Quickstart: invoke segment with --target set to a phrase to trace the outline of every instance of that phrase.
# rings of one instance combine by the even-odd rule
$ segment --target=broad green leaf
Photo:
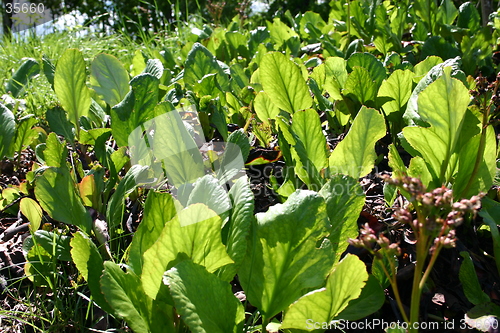
[[[286,155],[290,154],[294,161],[288,164],[294,165],[294,171],[299,178],[311,189],[316,190],[323,184],[319,171],[310,159],[310,155],[314,155],[316,152],[307,150],[304,143],[292,129],[286,120],[279,115],[277,122],[285,140],[292,147]],[[287,150],[283,147],[287,144],[281,144],[281,150]],[[306,129],[300,129],[303,135]],[[317,126],[314,130],[318,130]],[[312,148],[317,150],[317,147]]]
[[[0,127],[0,159],[3,159],[4,156],[11,157],[12,148],[13,148],[12,144],[15,136],[16,130],[16,125],[14,116],[12,112],[6,107],[2,104],[0,104],[0,123],[2,124]]]
[[[34,233],[40,227],[43,214],[42,210],[38,203],[34,200],[30,198],[26,197],[21,199],[20,204],[20,210],[23,215],[27,218],[30,223],[29,227],[31,232]]]
[[[387,77],[385,69],[381,61],[377,59],[374,55],[364,52],[366,53],[354,53],[347,61],[347,65],[352,71],[356,67],[361,67],[367,69],[372,81],[376,81],[376,86],[379,87],[383,80]]]
[[[160,80],[163,74],[163,70],[164,70],[162,62],[158,59],[148,59],[146,63],[146,67],[144,68],[143,73],[148,73]]]
[[[459,7],[459,11],[457,23],[457,27],[469,29],[471,35],[473,34],[481,28],[481,18],[479,13],[475,6],[472,2],[465,2]]]
[[[311,107],[313,101],[311,97],[306,83],[298,66],[291,60],[287,58],[284,54],[277,52],[272,52],[267,54],[263,57],[259,67],[260,71],[260,79],[264,89],[268,96],[276,106],[290,113],[291,113]]]
[[[346,69],[347,63],[343,58],[337,57],[331,57],[326,60],[324,64],[325,68],[325,75],[324,88],[330,95],[333,99],[337,100],[341,100],[342,98],[341,92],[345,85],[348,76],[347,67]]]
[[[461,64],[460,58],[449,59],[444,62],[440,62],[440,58],[436,57],[428,57],[427,59],[416,66],[422,65],[424,67],[421,68],[424,72],[428,65],[430,65],[436,62],[437,64],[426,72],[425,76],[420,80],[410,96],[404,116],[404,118],[410,126],[411,125],[416,124],[420,126],[426,126],[425,121],[422,120],[418,112],[418,99],[421,92],[425,90],[428,86],[442,76],[446,67],[451,67],[451,76],[461,80],[463,82],[465,82],[465,74],[460,70]]]
[[[369,275],[368,279],[358,298],[351,300],[348,305],[335,319],[342,319],[352,321],[358,320],[364,318],[378,310],[382,307],[386,299],[384,291],[380,286],[377,280],[373,275]]]
[[[329,237],[332,244],[333,251],[336,255],[335,262],[337,262],[342,254],[348,248],[348,239],[358,237],[358,228],[357,221],[365,202],[365,196],[363,190],[356,179],[341,174],[332,176],[332,177],[321,189],[319,193],[325,200],[328,217],[332,226]]]
[[[145,173],[147,173],[147,167],[143,167],[138,165],[133,165],[119,183],[108,204],[106,212],[106,220],[112,233],[116,228],[120,226],[122,221],[125,207],[125,199],[136,187],[140,185]]]
[[[218,268],[233,262],[226,252],[221,239],[221,232],[222,222],[221,218],[203,204],[194,204],[181,211],[170,221],[166,223],[158,239],[143,255],[143,266],[141,279],[145,291],[151,298],[156,299],[161,286],[163,273],[181,261],[190,258],[194,262],[205,266],[209,272],[213,272]]]
[[[352,96],[352,98],[362,104],[365,104],[370,101],[375,101],[377,90],[377,83],[374,82],[369,73],[367,69],[362,67],[354,67],[353,71],[349,75],[346,81],[345,86],[343,93],[346,96]]]
[[[448,59],[460,56],[460,51],[452,44],[447,41],[447,40],[440,36],[432,36],[426,40],[422,48],[422,57],[434,56],[438,56],[443,59]]]
[[[227,214],[231,208],[231,202],[227,193],[216,178],[211,175],[205,175],[196,181],[187,201],[187,205],[199,203],[205,204],[208,208],[212,210],[220,216],[227,216]]]
[[[54,276],[58,273],[54,271],[55,266],[54,263],[54,258],[42,247],[40,245],[34,244],[29,250],[25,256],[26,258],[26,262],[24,266],[24,272],[28,279],[33,282],[34,286],[39,287],[51,287],[55,285]]]
[[[500,203],[497,202],[487,197],[485,197],[481,200],[482,208],[479,214],[483,219],[484,223],[489,225],[493,243],[493,248],[495,260],[498,272],[500,273],[500,233],[498,229],[498,224],[500,224]]]
[[[94,208],[96,211],[100,211],[100,205],[103,205],[98,201],[100,201],[101,193],[98,192],[94,174],[86,175],[78,185],[80,197],[81,197],[84,205],[90,207]]]
[[[160,115],[143,124],[143,126],[136,128],[128,138],[131,149],[132,160],[137,163],[151,166],[151,154],[157,161],[161,161],[162,167],[161,173],[156,177],[163,177],[163,173],[166,173],[170,184],[178,188],[183,185],[193,183],[199,178],[204,176],[204,169],[203,158],[193,137],[184,124],[179,113],[175,111],[170,111],[168,103],[161,103],[156,107],[155,112]],[[163,129],[161,131],[155,130],[160,128]]]
[[[57,134],[63,136],[69,142],[74,142],[74,126],[69,122],[63,109],[59,107],[55,107],[50,109],[46,113],[46,118],[49,124],[50,129]]]
[[[72,260],[70,253],[70,241],[71,237],[67,236],[61,235],[57,233],[44,230],[37,230],[33,235],[34,240],[48,252],[52,256],[59,260],[68,261]]]
[[[243,161],[246,161],[248,157],[251,148],[249,138],[245,133],[243,129],[238,129],[230,134],[227,141],[229,143],[233,143],[234,149],[239,149],[239,153],[241,154]],[[227,146],[225,153],[228,152],[228,156],[234,159],[234,155],[238,152],[227,151],[233,148]]]
[[[54,90],[63,108],[68,114],[68,120],[75,125],[78,134],[80,129],[79,119],[83,116],[88,116],[91,102],[90,92],[86,84],[87,77],[85,63],[82,53],[76,49],[67,49],[57,63],[54,79]]]
[[[111,109],[111,125],[113,136],[119,146],[127,146],[129,135],[137,128],[145,122],[154,117],[154,109],[158,102],[158,94],[159,80],[151,74],[140,74],[131,80],[130,84],[132,88],[122,101]]]
[[[150,190],[144,208],[144,216],[137,230],[134,235],[130,248],[129,257],[129,264],[134,271],[136,275],[140,276],[142,273],[143,261],[144,263],[143,255],[156,241],[160,235],[166,223],[170,221],[176,214],[178,209],[183,209],[180,207],[176,207],[175,199],[168,193],[161,193]]]
[[[28,115],[19,120],[17,126],[14,140],[12,149],[16,152],[22,151],[26,146],[31,145],[38,135],[38,132],[32,127],[38,122],[37,118],[31,115]]]
[[[209,50],[199,43],[195,43],[187,56],[183,75],[183,79],[186,84],[191,87],[196,87],[207,74],[217,74],[216,80],[223,91],[229,91],[229,80],[223,69],[221,67],[216,58]]]
[[[481,288],[472,259],[467,251],[461,251],[460,254],[464,259],[460,267],[459,277],[463,288],[464,293],[469,301],[475,305],[486,303],[490,302],[490,298]]]
[[[123,65],[114,56],[107,54],[99,54],[93,61],[91,65],[91,81],[92,87],[99,95],[103,96],[103,100],[112,107],[122,101],[129,91],[129,76]]]
[[[140,50],[136,50],[134,54],[134,56],[132,60],[132,71],[131,73],[133,77],[134,77],[142,73],[146,66],[144,57],[143,56],[141,51]]]
[[[378,92],[378,97],[384,97],[392,99],[382,105],[383,109],[386,115],[390,115],[391,113],[404,111],[407,102],[410,97],[412,90],[413,79],[414,74],[409,70],[401,71],[403,70],[395,70],[389,77],[389,78],[382,83]]]
[[[444,62],[443,61],[442,59],[436,56],[429,56],[427,58],[415,65],[413,72],[415,73],[415,77],[419,80],[424,76],[434,67]]]
[[[50,133],[46,141],[46,146],[43,152],[43,157],[45,162],[48,166],[61,168],[66,166],[66,159],[68,156],[68,152],[64,142],[61,142],[55,133]]]
[[[138,276],[131,271],[124,273],[120,266],[107,260],[104,264],[104,271],[100,282],[102,291],[108,304],[112,307],[115,315],[125,319],[132,330],[138,333],[147,332],[158,333],[163,332],[167,333],[171,332],[175,332],[173,325],[172,314],[172,308],[166,304],[157,304],[145,294]]]
[[[70,242],[71,250],[71,256],[79,272],[88,284],[93,299],[97,304],[101,308],[108,313],[113,314],[113,311],[106,301],[102,292],[99,281],[104,269],[103,261],[99,252],[96,246],[89,237],[81,232],[76,232]]]
[[[404,136],[411,146],[419,152],[426,162],[436,184],[444,184],[448,182],[455,169],[457,161],[456,149],[461,147],[457,147],[458,134],[460,133],[464,118],[469,102],[469,93],[467,88],[458,80],[451,77],[451,67],[445,67],[443,75],[438,79],[432,83],[423,91],[419,94],[418,101],[418,113],[421,119],[431,126],[426,128],[420,127],[407,127],[403,129]]]
[[[190,260],[186,260],[179,263],[174,267],[165,273],[164,281],[169,286],[170,292],[175,303],[175,308],[192,332],[196,332],[203,333],[207,332],[214,333],[241,332],[245,316],[245,312],[243,306],[239,300],[233,295],[230,284],[221,280],[214,275],[208,272],[204,267],[194,263]]]
[[[497,170],[496,165],[497,146],[495,136],[495,132],[491,124],[486,130],[485,144],[482,158],[479,162],[479,168],[473,177],[473,171],[478,155],[480,144],[481,134],[477,134],[472,138],[463,146],[457,145],[460,150],[459,155],[458,166],[454,183],[452,188],[456,198],[468,198],[481,192],[487,192],[493,183],[494,178]],[[461,136],[465,136],[462,130]],[[466,128],[465,123],[462,128]]]
[[[376,142],[386,135],[386,130],[385,121],[383,115],[373,109],[362,107],[358,113],[347,135],[337,146],[329,157],[330,174],[343,173],[357,179],[366,175],[372,170],[376,157],[374,146]]]
[[[24,87],[30,79],[39,74],[40,70],[40,64],[35,59],[31,58],[26,58],[23,62],[13,75],[10,80],[7,81],[5,88],[6,91],[11,93],[14,98],[17,98],[22,91]]]
[[[305,290],[321,286],[333,263],[332,249],[324,239],[327,235],[328,220],[324,200],[315,192],[303,190],[298,190],[290,196],[285,203],[273,206],[265,213],[256,214],[257,222],[253,227],[253,235],[250,241],[246,256],[238,274],[242,286],[250,303],[258,308],[264,318],[270,318],[282,311],[301,296]],[[316,245],[323,240],[322,247]]]
[[[254,197],[247,177],[240,177],[230,190],[229,195],[232,205],[232,210],[227,235],[227,239],[225,239],[226,249],[228,254],[234,262],[234,264],[227,265],[221,268],[217,274],[223,281],[231,281],[234,277],[242,262],[245,256],[248,242],[247,238],[251,224],[254,218]]]
[[[275,16],[272,23],[268,22],[267,25],[273,45],[275,50],[279,49],[286,41],[293,37],[298,36],[298,34],[291,28],[281,21],[281,19]]]
[[[307,109],[307,110],[296,112],[293,116],[291,128],[295,133],[304,146],[308,158],[312,163],[318,173],[327,166],[326,140],[323,134],[320,119],[318,113],[312,109]]]
[[[320,289],[313,291],[301,298],[289,308],[283,321],[282,328],[295,328],[310,331],[314,328],[307,325],[308,321],[329,323],[341,313],[348,305],[350,301],[359,297],[363,288],[368,280],[368,274],[364,263],[356,255],[348,254],[335,268],[328,278],[325,288]]]
[[[77,226],[87,233],[90,233],[92,225],[91,217],[83,205],[81,200],[76,191],[76,186],[67,168],[58,168],[50,167],[40,176],[36,179],[35,195],[42,208],[48,213],[51,218],[58,221]]]
[[[280,110],[273,102],[266,92],[262,91],[257,94],[254,101],[254,105],[255,111],[259,119],[264,123],[269,124],[269,119],[275,119],[278,114],[279,114]]]
[[[441,24],[449,25],[453,24],[454,21],[458,15],[458,11],[457,9],[451,0],[444,0],[438,8],[437,19]]]

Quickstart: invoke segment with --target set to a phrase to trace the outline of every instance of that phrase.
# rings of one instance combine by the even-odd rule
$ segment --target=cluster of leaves
[[[5,84],[8,103],[0,104],[0,156],[16,161],[29,146],[37,159],[22,185],[2,191],[0,206],[7,214],[21,212],[30,223],[31,236],[26,240],[26,273],[36,285],[57,288],[53,263],[72,262],[88,284],[94,302],[109,314],[124,319],[135,332],[174,331],[250,331],[254,323],[231,290],[231,281],[239,281],[247,300],[260,314],[262,328],[309,330],[307,319],[324,324],[338,319],[360,320],[381,308],[388,279],[374,269],[369,274],[364,263],[350,253],[341,259],[350,239],[358,236],[357,220],[366,200],[358,179],[367,175],[385,156],[378,156],[374,146],[381,140],[390,141],[388,162],[395,175],[419,177],[426,189],[453,188],[455,202],[489,190],[496,175],[497,145],[492,122],[496,116],[496,103],[471,103],[470,89],[478,101],[488,89],[496,99],[496,89],[468,76],[480,68],[485,74],[494,73],[491,44],[497,33],[481,27],[479,13],[469,2],[457,8],[450,2],[417,1],[411,6],[353,0],[344,6],[334,1],[328,21],[315,12],[286,16],[289,26],[278,18],[251,31],[239,30],[242,24],[236,19],[227,27],[186,27],[167,45],[160,45],[145,52],[138,51],[120,61],[110,54],[100,54],[88,63],[79,49],[68,49],[57,59],[25,59]],[[238,147],[248,166],[269,163],[265,158],[247,160],[251,146],[277,147],[286,167],[281,177],[272,175],[269,182],[282,202],[254,216],[254,197],[245,176],[233,182],[229,194],[222,190],[216,174],[195,169],[198,164],[223,164],[228,155],[204,157],[196,150],[159,163],[175,189],[191,182],[189,195],[175,197],[163,188],[147,190],[139,186],[152,177],[152,169],[132,162],[130,137],[152,120],[186,106],[195,106],[202,129],[197,133],[182,120],[161,125],[171,136],[161,144],[176,151],[186,151],[196,136],[231,143]],[[24,107],[22,97],[29,92],[31,79],[43,73],[58,103],[38,118]],[[495,242],[495,257],[500,260],[494,201],[483,213]],[[388,182],[383,191],[390,206],[398,194],[398,187]],[[43,219],[64,223],[52,231],[39,230]],[[329,139],[347,133],[335,147]],[[402,153],[412,155],[408,164],[401,158]],[[137,231],[131,226],[142,215]],[[242,128],[230,132],[230,123]],[[402,41],[408,33],[414,41]],[[483,298],[477,304],[493,304]]]

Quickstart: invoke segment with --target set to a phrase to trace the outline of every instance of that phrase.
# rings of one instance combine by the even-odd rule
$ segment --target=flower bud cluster
[[[416,218],[408,208],[401,208],[396,210],[393,216],[396,220],[404,224],[411,226],[417,238],[422,234],[428,235],[434,238],[434,244],[431,251],[439,244],[445,247],[450,247],[454,246],[456,241],[454,228],[462,224],[465,216],[470,213],[475,214],[481,207],[481,195],[472,197],[471,199],[463,199],[454,203],[452,190],[442,186],[427,193],[421,181],[416,178],[408,177],[393,179],[386,177],[386,181],[399,187],[408,193],[413,206],[417,211]]]
[[[371,253],[376,256],[382,258],[382,254],[374,250],[374,245],[377,244],[381,250],[385,251],[390,256],[394,255],[399,256],[401,253],[401,249],[397,243],[392,243],[386,236],[382,234],[376,235],[376,232],[371,228],[367,222],[360,230],[360,235],[358,239],[348,239],[349,244],[353,246],[367,249]]]

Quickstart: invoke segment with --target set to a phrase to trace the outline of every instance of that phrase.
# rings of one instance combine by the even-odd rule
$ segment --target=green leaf
[[[66,167],[66,159],[68,156],[68,152],[65,143],[61,142],[55,133],[50,133],[46,141],[46,147],[43,151],[43,157],[44,161],[48,166],[55,167],[59,168]]]
[[[425,76],[420,80],[411,95],[404,116],[405,119],[409,125],[416,124],[420,126],[426,126],[425,122],[420,117],[418,110],[418,100],[420,93],[428,87],[432,83],[442,76],[446,67],[451,67],[451,76],[459,79],[463,82],[465,82],[465,74],[460,69],[461,63],[460,58],[449,59],[444,62],[440,62],[440,58],[436,57],[428,57],[426,60],[418,64],[415,68],[425,71],[427,67],[435,63],[438,63],[426,72]]]
[[[348,254],[335,268],[335,269],[330,275],[324,288],[313,291],[301,298],[289,308],[283,321],[282,328],[295,328],[310,331],[314,329],[306,323],[310,322],[329,323],[341,313],[348,305],[350,301],[359,297],[363,288],[368,280],[368,274],[366,271],[365,265],[356,255]]]
[[[317,244],[322,241],[328,233],[327,228],[328,222],[324,200],[315,192],[302,190],[298,190],[290,196],[285,203],[273,206],[265,213],[256,214],[257,222],[253,227],[253,235],[248,248],[246,256],[239,271],[238,276],[250,303],[258,308],[262,314],[267,320],[282,311],[309,289],[321,286],[333,263],[332,251],[327,242],[323,242],[322,246],[318,248]]]
[[[377,280],[373,275],[369,275],[366,285],[363,288],[359,297],[350,301],[348,305],[335,319],[342,319],[352,321],[358,320],[366,317],[378,310],[382,307],[385,301],[385,295],[384,291],[380,286]]]
[[[464,2],[459,8],[459,13],[457,22],[457,26],[461,28],[469,29],[471,35],[477,31],[481,29],[481,18],[479,13],[475,6],[472,2]]]
[[[155,112],[160,115],[145,123],[140,127],[134,129],[129,138],[129,145],[131,149],[132,160],[136,163],[151,165],[151,154],[155,157],[157,161],[161,161],[164,172],[167,174],[169,183],[179,188],[180,186],[193,183],[199,178],[205,176],[203,158],[195,141],[192,134],[187,130],[179,113],[175,111],[161,112],[169,109],[168,104],[162,103],[157,106]],[[158,178],[163,176],[162,170]],[[161,131],[155,130],[160,128],[163,129]],[[154,135],[148,134],[154,131]],[[149,135],[144,136],[144,132]]]
[[[111,125],[113,136],[119,146],[127,146],[129,137],[132,132],[146,121],[151,119],[155,116],[154,109],[158,102],[158,94],[159,80],[151,74],[140,74],[129,81],[132,88],[122,101],[111,109]]]
[[[341,92],[344,87],[348,77],[347,66],[347,62],[343,58],[337,57],[331,57],[326,60],[324,64],[325,68],[325,73],[324,88],[330,95],[333,99],[337,100],[341,100],[342,98]]]
[[[378,92],[378,97],[387,98],[392,99],[382,105],[384,111],[386,115],[396,112],[403,112],[410,97],[412,90],[413,78],[414,74],[409,70],[401,71],[403,70],[395,70],[389,77],[389,78],[382,83]]]
[[[209,50],[199,43],[195,43],[186,58],[185,67],[183,77],[185,83],[190,87],[196,87],[207,74],[217,74],[216,79],[223,91],[229,91],[229,80],[223,69],[221,67],[216,58]]]
[[[49,254],[55,257],[59,260],[68,261],[72,260],[70,252],[70,241],[71,237],[62,235],[44,230],[37,230],[33,235],[34,240],[35,239],[36,243],[43,247]]]
[[[426,40],[422,48],[422,57],[434,56],[438,56],[443,59],[448,59],[460,56],[460,51],[450,43],[441,36],[432,36]]]
[[[382,114],[373,109],[362,107],[358,113],[346,137],[340,142],[332,153],[329,158],[330,174],[343,173],[357,179],[366,175],[372,170],[376,157],[374,146],[376,142],[386,135],[386,130],[385,121]]]
[[[225,242],[226,246],[226,250],[228,254],[234,262],[234,264],[227,265],[221,268],[217,274],[223,281],[231,281],[234,277],[242,262],[245,256],[248,242],[247,238],[251,224],[254,218],[254,198],[247,176],[238,179],[229,192],[229,196],[233,207],[231,213],[228,229],[228,234]]]
[[[500,224],[500,203],[497,202],[487,197],[485,197],[481,200],[482,208],[479,214],[483,219],[484,223],[488,225],[490,228],[493,244],[494,255],[497,269],[500,274],[500,233],[498,229],[498,224]]]
[[[326,140],[323,134],[320,119],[318,113],[312,109],[308,109],[303,111],[297,112],[293,115],[292,124],[291,128],[297,136],[297,137],[302,143],[306,152],[308,160],[312,162],[318,173],[327,166]]]
[[[143,257],[144,261],[141,279],[145,292],[154,299],[156,299],[161,286],[163,273],[181,261],[189,258],[198,263],[206,267],[209,272],[213,272],[220,267],[232,263],[231,259],[227,254],[221,239],[221,232],[222,222],[221,218],[203,204],[194,204],[181,211],[170,221],[166,223],[157,241],[144,253]]]
[[[39,74],[40,70],[40,64],[35,59],[31,58],[26,58],[21,65],[6,84],[5,89],[6,91],[11,93],[14,98],[17,98],[22,91],[24,87],[30,79]]]
[[[44,210],[48,213],[51,218],[58,221],[77,226],[89,234],[92,227],[92,221],[89,214],[83,205],[81,200],[76,191],[76,187],[67,168],[58,168],[50,167],[42,175],[38,177],[36,181],[35,194],[36,198]]]
[[[88,236],[80,232],[76,232],[70,242],[71,250],[71,256],[75,265],[82,276],[88,284],[89,289],[90,289],[93,301],[95,301],[98,306],[108,313],[113,314],[113,311],[105,299],[100,286],[100,278],[104,269],[104,264],[98,249]]]
[[[226,147],[225,154],[228,153],[228,157],[231,157],[234,161],[234,155],[239,153],[244,161],[246,161],[248,157],[251,147],[250,142],[248,137],[245,133],[243,129],[238,129],[230,134],[228,138],[227,142],[235,145],[229,145]],[[239,149],[239,152],[234,151],[233,153],[231,150],[231,146],[234,147],[234,150]],[[221,163],[224,165],[229,163]],[[224,156],[223,159],[224,161]]]
[[[140,276],[142,273],[142,269],[144,261],[143,255],[156,241],[160,235],[166,223],[170,221],[177,213],[177,209],[181,209],[181,207],[176,207],[176,200],[168,193],[161,193],[150,190],[144,208],[144,216],[137,230],[134,235],[130,248],[129,257],[129,264],[134,271],[136,275]]]
[[[176,309],[192,332],[208,332],[212,333],[241,332],[245,316],[245,312],[243,306],[239,300],[233,295],[230,284],[219,279],[214,275],[210,273],[202,266],[196,264],[188,260],[179,263],[173,268],[166,272],[164,281],[170,288],[170,292],[175,303]]]
[[[352,96],[352,98],[362,104],[365,104],[370,101],[375,101],[377,90],[377,85],[372,79],[367,69],[362,67],[354,67],[353,71],[349,75],[346,81],[345,86],[343,93],[346,96]]]
[[[30,223],[30,230],[33,234],[37,229],[38,230],[41,224],[43,213],[41,208],[37,202],[30,198],[26,197],[21,199],[20,204],[20,210],[23,215],[27,218]]]
[[[291,113],[311,107],[313,101],[311,97],[306,83],[298,66],[291,60],[287,58],[284,54],[277,52],[266,53],[262,59],[260,65],[260,79],[263,86],[264,90],[275,105],[287,112]]]
[[[26,146],[31,145],[38,135],[38,132],[32,127],[39,121],[32,115],[28,115],[19,120],[17,126],[15,137],[13,144],[13,148],[15,152],[19,152],[23,150]]]
[[[332,244],[333,250],[336,256],[334,261],[337,262],[342,254],[348,248],[348,239],[358,237],[358,228],[357,221],[365,202],[365,196],[363,190],[356,179],[343,175],[335,175],[320,189],[319,194],[325,199],[328,217],[332,226],[329,238]]]
[[[139,277],[131,271],[125,272],[116,264],[109,261],[104,262],[104,271],[100,282],[102,291],[108,304],[113,308],[113,311],[117,316],[125,319],[132,330],[137,333],[148,332],[175,332],[171,315],[172,308],[166,304],[162,304],[162,307],[155,306],[155,302],[144,293]]]
[[[148,73],[160,80],[163,74],[163,70],[164,70],[162,62],[158,59],[148,59],[146,63],[146,67],[144,68],[143,73]]]
[[[254,100],[254,108],[257,115],[260,120],[265,124],[269,124],[269,120],[276,118],[280,111],[279,109],[273,102],[266,92],[262,91],[257,94]]]
[[[111,233],[112,232],[121,225],[123,218],[126,197],[141,183],[141,180],[147,172],[147,167],[143,167],[138,165],[134,165],[129,169],[127,173],[119,183],[108,204],[106,212],[106,218]]]
[[[2,104],[0,104],[0,122],[3,126],[0,126],[0,159],[3,159],[4,156],[11,157],[11,153],[13,149],[12,144],[15,136],[16,126],[15,119],[13,113],[6,107]]]
[[[381,84],[383,80],[387,77],[385,68],[381,61],[377,59],[374,55],[364,52],[366,53],[354,53],[347,61],[347,67],[353,71],[355,67],[361,67],[367,69],[372,81],[375,81],[377,88]]]
[[[91,65],[91,81],[92,87],[98,94],[103,96],[103,100],[112,107],[122,101],[129,91],[129,76],[123,65],[114,56],[107,54],[99,54],[93,61]]]
[[[231,209],[231,202],[227,193],[216,178],[211,175],[205,175],[196,181],[187,201],[187,205],[199,203],[205,204],[210,209],[222,217]]]
[[[418,101],[418,113],[422,120],[431,126],[426,128],[420,127],[407,127],[403,129],[404,136],[411,146],[419,152],[426,162],[436,184],[446,184],[455,171],[457,159],[456,152],[461,147],[457,147],[457,143],[469,101],[469,92],[462,82],[451,77],[451,67],[445,67],[443,75],[438,79],[432,83],[423,91],[419,94]]]
[[[55,107],[50,109],[46,111],[46,118],[49,124],[50,129],[57,134],[64,136],[64,138],[70,142],[74,142],[74,126],[68,121],[64,110],[59,107]]]
[[[57,63],[54,79],[54,90],[63,108],[68,114],[68,120],[75,125],[78,134],[80,129],[79,120],[81,116],[88,116],[91,101],[90,91],[86,85],[86,68],[82,53],[76,49],[67,49]]]
[[[472,175],[478,155],[480,144],[481,134],[478,134],[471,138],[467,143],[463,145],[459,142],[457,145],[460,149],[457,169],[454,183],[452,188],[456,198],[468,198],[481,192],[487,192],[493,183],[494,178],[497,170],[496,165],[496,160],[497,148],[494,128],[490,125],[486,128],[485,144],[482,159],[479,163],[479,168],[474,176]],[[467,118],[465,118],[464,125],[460,134],[459,141],[471,133],[471,129],[467,127]],[[480,126],[474,126],[476,130],[480,131]]]
[[[490,298],[481,288],[472,259],[467,251],[461,251],[460,254],[464,259],[460,267],[459,276],[464,292],[468,300],[475,305],[486,303],[490,302]]]

